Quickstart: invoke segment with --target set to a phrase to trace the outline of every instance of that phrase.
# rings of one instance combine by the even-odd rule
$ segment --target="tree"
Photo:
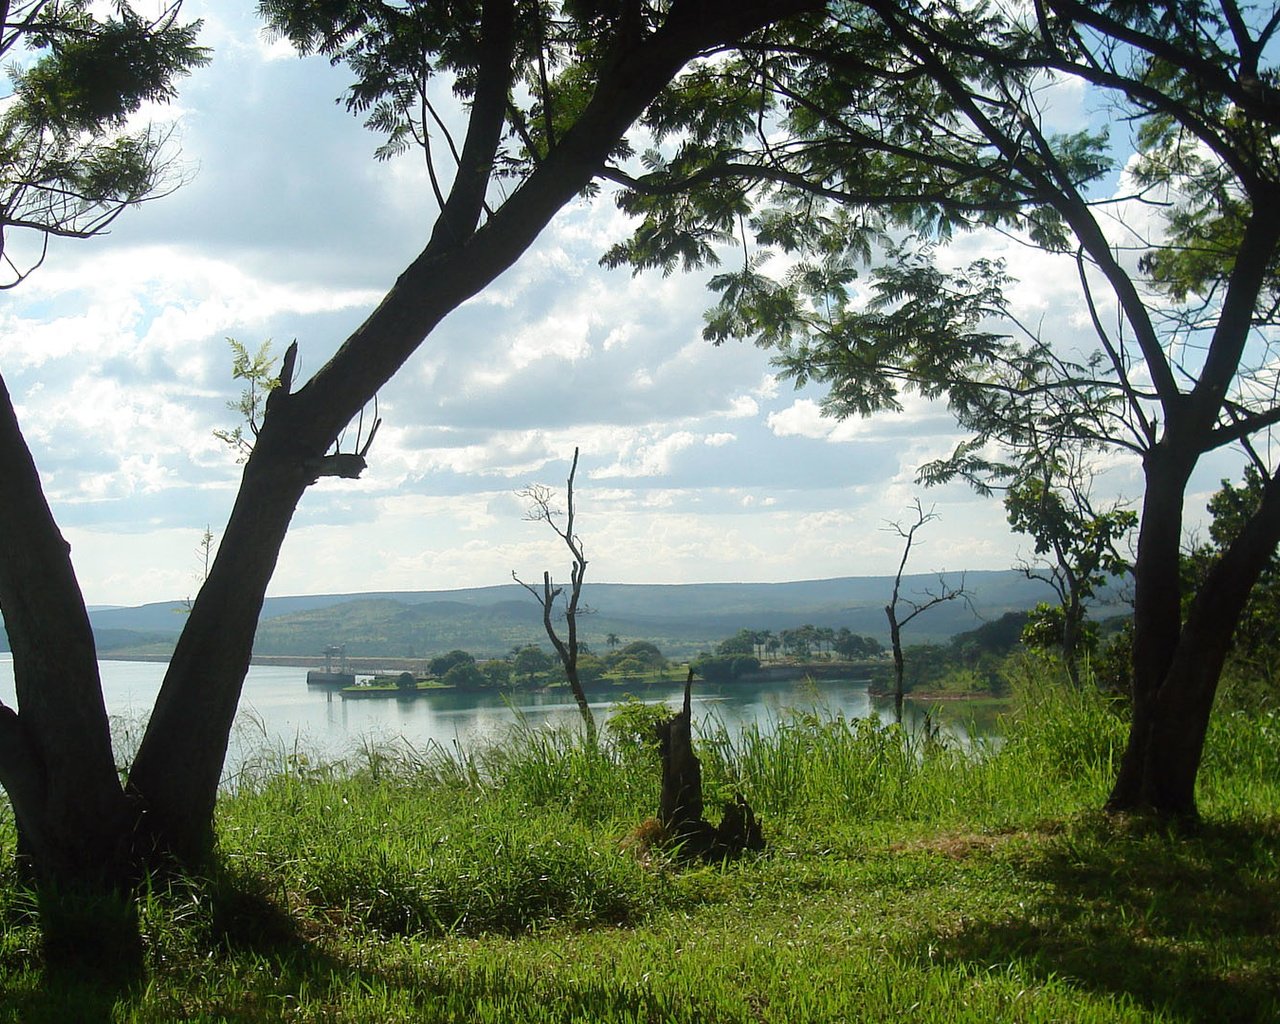
[[[87,0],[22,0],[3,4],[0,31],[0,56],[9,58],[10,91],[0,121],[0,140],[3,144],[0,173],[0,289],[13,288],[44,262],[52,237],[87,238],[103,233],[125,210],[170,192],[181,181],[167,150],[168,133],[155,125],[129,131],[125,122],[146,101],[169,101],[175,94],[175,81],[208,60],[208,51],[195,44],[200,22],[180,24],[181,2],[166,4],[157,18],[148,21],[123,3],[108,18],[95,14]],[[14,247],[15,234],[34,244]]]
[[[613,632],[611,632],[606,635],[606,644],[611,652],[617,649],[621,642],[619,635]]]
[[[1079,658],[1085,633],[1087,605],[1099,588],[1129,571],[1128,553],[1120,549],[1137,524],[1137,515],[1120,501],[1105,507],[1096,507],[1091,497],[1089,474],[1071,455],[1040,450],[1033,459],[1030,471],[1023,471],[1005,493],[1004,501],[1008,522],[1015,531],[1033,537],[1037,562],[1024,560],[1018,567],[1026,577],[1048,583],[1058,598],[1058,614],[1053,617],[1057,643],[1072,684],[1080,685]],[[1035,620],[1041,629],[1049,622],[1041,615]]]
[[[755,639],[756,635],[754,631],[743,629],[733,636],[718,643],[715,650],[716,655],[749,655],[754,652],[756,645]]]
[[[509,686],[512,673],[512,665],[509,661],[495,659],[480,663],[479,667],[486,677],[489,686],[500,688]]]
[[[529,645],[518,650],[513,659],[512,670],[515,674],[524,677],[526,684],[532,683],[534,677],[551,669],[555,661],[545,652],[535,645]]]
[[[490,684],[490,677],[472,660],[458,662],[451,666],[441,678],[442,683],[460,690],[474,690],[484,688]]]
[[[512,577],[540,603],[545,631],[559,657],[582,718],[589,742],[594,746],[597,728],[578,673],[579,645],[577,617],[588,610],[579,604],[587,563],[581,538],[574,532],[575,509],[574,500],[574,481],[578,465],[579,451],[575,448],[567,483],[565,512],[553,507],[551,490],[543,485],[531,485],[519,494],[531,503],[525,517],[529,521],[546,523],[561,540],[571,554],[570,589],[564,603],[563,615],[566,626],[566,637],[560,638],[552,618],[557,599],[563,594],[563,587],[554,586],[551,572],[544,571],[541,591],[520,580],[513,569]],[[564,517],[563,527],[558,523],[562,513]]]
[[[476,660],[473,655],[466,651],[460,649],[456,649],[431,659],[428,663],[428,669],[431,674],[437,677],[442,678],[453,668],[459,665],[467,664],[474,665]]]
[[[1275,142],[1280,113],[1274,60],[1280,20],[1267,8],[1225,0],[1116,3],[1099,0],[916,4],[898,0],[841,6],[828,21],[796,23],[788,40],[737,54],[675,96],[671,119],[688,133],[674,152],[627,181],[626,208],[643,219],[633,238],[608,257],[641,268],[714,262],[712,240],[737,235],[747,251],[740,267],[712,279],[721,297],[704,330],[712,341],[746,337],[777,348],[784,373],[829,386],[824,408],[838,417],[898,408],[904,389],[946,401],[972,435],[953,455],[952,469],[983,485],[1028,444],[1027,423],[1051,423],[1064,437],[1140,459],[1144,481],[1134,567],[1133,698],[1129,739],[1108,806],[1194,817],[1196,777],[1213,700],[1235,624],[1280,534],[1280,478],[1261,441],[1280,419],[1272,332],[1280,307],[1280,169]],[[1006,267],[989,259],[954,270],[936,265],[932,246],[959,231],[995,227],[1072,263],[1093,337],[1082,344],[1048,338],[1011,315]],[[1187,482],[1204,455],[1235,445],[1264,481],[1261,501],[1188,602],[1178,568]],[[1057,133],[1046,123],[1046,95],[1061,82],[1080,84],[1132,148],[1112,145],[1104,128]],[[713,101],[740,112],[737,139],[725,139],[698,117]],[[857,264],[877,252],[886,256],[863,295],[850,294]],[[786,271],[775,278],[762,270],[769,252],[786,252]],[[1119,195],[1102,186],[1124,160]]]
[[[918,498],[913,500],[914,521],[904,526],[901,521],[890,524],[889,528],[904,540],[903,551],[895,578],[890,599],[884,610],[889,623],[895,682],[894,694],[895,722],[901,725],[904,700],[904,657],[901,639],[901,630],[921,614],[936,606],[957,599],[968,601],[963,579],[958,587],[950,585],[943,576],[939,576],[939,589],[935,592],[926,591],[920,600],[912,600],[901,595],[902,577],[919,529],[938,518],[933,508],[926,514]],[[900,611],[903,607],[910,609],[904,615]]]
[[[631,660],[642,666],[646,670],[661,670],[667,667],[668,661],[656,645],[648,641],[633,641],[612,654],[607,659],[610,667],[616,667],[624,660]]]
[[[850,660],[873,657],[883,652],[882,645],[875,639],[854,634],[846,627],[842,627],[836,632],[833,645],[834,650],[843,658]]]
[[[758,659],[763,660],[769,648],[770,643],[774,642],[775,638],[771,630],[761,630],[755,632],[754,636],[756,649],[755,653]]]
[[[368,450],[341,451],[340,434],[446,316],[514,263],[567,201],[593,190],[609,159],[629,153],[626,134],[637,120],[654,125],[663,92],[690,62],[765,38],[776,20],[822,9],[814,0],[678,0],[670,4],[624,3],[615,18],[593,5],[507,0],[407,6],[360,0],[338,5],[302,0],[263,0],[260,6],[271,32],[349,69],[354,79],[346,104],[386,137],[380,156],[421,145],[440,212],[423,247],[367,318],[309,380],[296,379],[299,345],[287,347],[244,465],[239,490],[208,575],[188,615],[124,788],[116,773],[84,601],[7,392],[0,393],[0,466],[6,482],[0,515],[0,598],[13,649],[19,709],[0,712],[0,779],[16,810],[24,854],[44,879],[69,886],[94,877],[131,875],[146,863],[199,863],[213,849],[213,813],[223,761],[249,660],[262,601],[293,513],[307,489],[325,477],[358,478]],[[90,54],[52,30],[30,38],[71,58],[44,67],[44,78],[94,83],[89,91],[42,90],[68,102],[51,113],[81,124],[100,108],[82,102],[122,76],[130,80],[97,122],[108,126],[144,97],[163,97],[174,74],[203,57],[191,44],[157,48],[167,60],[111,63],[105,57],[134,51],[101,46]],[[467,109],[466,133],[456,142],[437,124],[431,82],[450,82]],[[49,3],[31,9],[81,11],[88,5]],[[142,83],[132,79],[139,67],[156,71]]]
[[[788,656],[799,659],[805,659],[809,657],[811,652],[810,645],[810,635],[806,627],[801,627],[796,629],[785,629],[781,631],[780,641],[783,652]]]

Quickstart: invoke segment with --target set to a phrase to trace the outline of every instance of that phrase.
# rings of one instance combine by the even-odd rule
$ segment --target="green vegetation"
[[[748,655],[728,654],[703,655],[691,662],[690,667],[696,674],[706,681],[716,683],[732,681],[759,671],[760,663],[756,657]]]
[[[1028,617],[1028,612],[1009,612],[997,619],[955,636],[947,644],[917,644],[904,647],[904,669],[903,690],[907,695],[956,697],[960,696],[1003,697],[1009,694],[1010,656],[1020,652]],[[892,693],[893,683],[890,666],[881,666],[873,678],[872,692]]]
[[[656,805],[658,781],[650,730],[659,709],[633,701],[616,708],[598,749],[573,734],[523,726],[497,747],[472,752],[369,748],[349,765],[314,765],[295,751],[218,804],[219,860],[207,878],[154,882],[140,904],[148,980],[124,991],[76,977],[44,977],[30,902],[11,873],[0,891],[0,1023],[106,1019],[122,1022],[217,1021],[1049,1021],[1144,1022],[1268,1020],[1280,1013],[1280,716],[1224,714],[1213,721],[1200,792],[1205,823],[1189,834],[1095,811],[1111,780],[1127,724],[1097,692],[1048,683],[1043,664],[1013,677],[1018,709],[1002,742],[969,752],[892,727],[801,712],[784,714],[772,732],[712,730],[699,745],[709,799],[740,790],[763,815],[770,851],[732,866],[683,870],[643,844],[643,821]],[[0,824],[0,854],[11,863],[15,836],[8,818]]]

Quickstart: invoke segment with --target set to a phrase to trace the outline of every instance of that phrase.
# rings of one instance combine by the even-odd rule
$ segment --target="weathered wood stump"
[[[682,711],[659,723],[656,728],[662,765],[662,779],[658,818],[669,844],[674,845],[682,858],[715,861],[736,858],[746,851],[762,851],[765,845],[761,829],[750,806],[739,792],[725,807],[720,826],[714,826],[705,820],[700,763],[693,751],[691,728],[691,691],[693,675],[692,669],[687,677]]]

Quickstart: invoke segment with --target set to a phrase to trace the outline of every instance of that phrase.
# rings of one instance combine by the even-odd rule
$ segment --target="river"
[[[306,685],[306,668],[254,665],[248,671],[227,762],[227,778],[234,777],[242,767],[276,754],[303,755],[313,761],[343,759],[364,745],[403,742],[420,749],[432,743],[469,748],[501,738],[521,714],[533,725],[573,723],[579,712],[569,695],[517,691],[506,698],[497,694],[444,692],[410,699],[343,700],[339,694]],[[735,684],[723,687],[695,684],[693,703],[695,727],[721,721],[733,732],[754,721],[767,731],[790,709],[819,710],[852,718],[876,714],[883,720],[892,720],[892,702],[869,696],[866,680],[824,680],[817,684],[799,680]],[[104,696],[119,750],[125,757],[138,740],[159,688],[165,665],[153,662],[102,661],[100,667]],[[972,731],[987,735],[995,723],[951,707],[943,717],[946,731],[963,743]],[[0,653],[0,702],[15,705],[12,656]],[[679,707],[682,687],[645,688],[644,700]],[[908,725],[919,725],[927,709],[907,702]],[[591,702],[598,721],[604,721],[613,698]]]

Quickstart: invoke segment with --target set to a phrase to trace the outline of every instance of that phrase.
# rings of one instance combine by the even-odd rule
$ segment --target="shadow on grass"
[[[1029,974],[1131,999],[1135,1004],[1190,1021],[1241,1022],[1280,1021],[1280,820],[1202,825],[1180,835],[1145,820],[1097,816],[1073,822],[1014,858],[1031,894],[1017,918],[972,922],[957,933],[934,941],[936,960],[984,965],[1014,963]]]
[[[27,950],[0,965],[0,1023],[5,1024],[108,1024],[113,1021],[246,1023],[285,1020],[305,1005],[322,1019],[346,1019],[337,1007],[350,1002],[358,1019],[505,1021],[517,1013],[524,1020],[588,1019],[601,1015],[623,1019],[689,1021],[689,1006],[644,989],[619,988],[605,983],[562,984],[544,972],[532,973],[495,961],[459,970],[408,958],[371,966],[357,930],[348,930],[339,910],[318,921],[290,914],[256,877],[228,874],[197,880],[178,880],[162,895],[141,898],[144,940],[148,945],[148,977],[128,984],[40,969],[39,957]],[[162,933],[148,932],[149,921],[162,920]],[[25,929],[38,941],[33,916]],[[5,992],[5,978],[21,982]],[[375,948],[386,937],[376,932]]]

